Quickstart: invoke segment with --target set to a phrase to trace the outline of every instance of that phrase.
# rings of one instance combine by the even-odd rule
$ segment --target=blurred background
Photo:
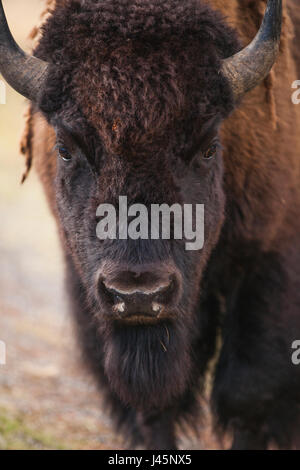
[[[6,105],[0,103],[0,340],[5,342],[7,350],[6,365],[0,365],[0,449],[122,449],[123,443],[113,432],[109,418],[101,411],[101,399],[91,379],[80,364],[80,354],[76,347],[63,289],[63,264],[54,222],[48,211],[44,196],[36,175],[32,171],[24,185],[19,184],[25,167],[19,148],[24,123],[23,116],[26,109],[26,101],[6,85]],[[27,39],[32,28],[40,22],[40,15],[45,7],[45,0],[4,0],[3,5],[14,37],[23,48],[30,52],[33,43]],[[215,448],[218,444],[212,439],[209,425],[202,425],[201,432],[201,443],[187,439],[181,443],[184,448]]]

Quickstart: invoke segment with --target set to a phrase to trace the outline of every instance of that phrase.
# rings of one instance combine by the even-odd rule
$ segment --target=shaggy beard
[[[112,388],[125,405],[130,405],[138,409],[153,411],[153,409],[161,409],[170,405],[183,394],[188,385],[191,367],[191,357],[187,331],[179,322],[175,324],[161,324],[153,326],[112,326],[106,337],[104,348],[105,360],[105,372]]]

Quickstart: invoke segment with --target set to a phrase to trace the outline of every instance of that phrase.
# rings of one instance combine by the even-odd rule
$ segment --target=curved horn
[[[259,31],[253,41],[246,47],[238,53],[228,58],[223,60],[221,72],[226,76],[231,85],[235,99],[238,100],[246,93],[254,88],[267,76],[275,61],[279,48],[282,20],[282,0],[268,0],[267,7],[262,24]]]
[[[43,86],[44,82],[46,78],[49,65],[45,62],[33,56],[29,56],[23,51],[19,47],[14,40],[9,29],[3,8],[2,0],[0,0],[0,72],[8,83],[10,85],[19,93],[33,101],[36,101],[40,90]]]

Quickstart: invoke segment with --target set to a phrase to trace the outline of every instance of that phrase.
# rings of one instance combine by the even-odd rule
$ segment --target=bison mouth
[[[111,288],[108,284],[103,281],[100,284],[99,297],[107,317],[113,321],[119,323],[123,323],[129,325],[154,325],[168,320],[172,320],[176,317],[173,300],[175,298],[177,288],[175,279],[171,279],[169,282],[157,289],[147,291],[141,290],[118,290]]]
[[[174,319],[175,319],[175,315],[170,313],[165,313],[161,315],[157,316],[149,315],[141,313],[139,314],[134,315],[130,315],[123,317],[118,318],[114,321],[121,323],[123,323],[129,325],[153,325],[157,324]]]

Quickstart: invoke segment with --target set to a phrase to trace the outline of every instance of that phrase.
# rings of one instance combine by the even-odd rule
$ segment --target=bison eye
[[[211,160],[216,155],[218,147],[217,144],[214,144],[204,153],[203,158],[206,160]]]
[[[72,156],[71,155],[67,149],[63,147],[59,147],[58,151],[60,156],[64,162],[70,162],[72,160]]]

